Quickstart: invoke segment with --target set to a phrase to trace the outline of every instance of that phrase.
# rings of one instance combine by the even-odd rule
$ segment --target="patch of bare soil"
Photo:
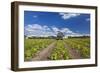
[[[45,48],[36,55],[36,57],[35,57],[30,61],[37,61],[48,60],[48,58],[50,55],[52,51],[55,46],[56,42],[54,42],[51,44],[46,48]]]
[[[69,54],[72,59],[82,59],[81,54],[78,52],[79,51],[74,48],[70,48],[69,46],[66,46],[68,45],[64,43],[66,48],[67,49],[68,49]]]

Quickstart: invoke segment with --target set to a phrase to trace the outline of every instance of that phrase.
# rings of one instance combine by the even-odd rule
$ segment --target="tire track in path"
[[[56,42],[54,42],[51,44],[46,48],[45,48],[36,55],[36,57],[35,57],[30,61],[37,61],[48,60],[48,58],[50,55],[56,44]]]
[[[81,54],[78,52],[79,51],[74,48],[70,48],[67,44],[66,45],[64,41],[65,48],[68,49],[69,54],[72,59],[82,59]]]

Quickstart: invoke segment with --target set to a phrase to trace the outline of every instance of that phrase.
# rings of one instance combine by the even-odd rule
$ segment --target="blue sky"
[[[34,35],[39,36],[55,36],[59,30],[60,31],[63,32],[66,36],[69,35],[89,35],[90,33],[90,14],[78,13],[71,13],[65,12],[67,13],[61,12],[47,12],[31,11],[24,11],[24,34],[30,36],[36,36]]]

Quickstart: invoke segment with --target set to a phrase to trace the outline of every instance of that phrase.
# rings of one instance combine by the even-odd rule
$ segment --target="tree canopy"
[[[58,31],[57,36],[57,40],[63,40],[64,34],[62,32]]]

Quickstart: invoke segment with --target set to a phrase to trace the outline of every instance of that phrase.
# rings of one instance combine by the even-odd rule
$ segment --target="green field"
[[[76,59],[83,59],[90,58],[90,38],[67,38],[62,40],[48,39],[25,39],[24,42],[24,60],[27,61],[31,61],[33,58],[33,61],[35,57],[39,57],[37,58],[41,57],[41,58],[43,57],[43,59],[41,60],[61,60]],[[52,45],[50,44],[55,43]],[[53,48],[52,49],[52,50],[49,49]],[[42,56],[46,56],[44,57]],[[38,59],[40,60],[42,59]]]

